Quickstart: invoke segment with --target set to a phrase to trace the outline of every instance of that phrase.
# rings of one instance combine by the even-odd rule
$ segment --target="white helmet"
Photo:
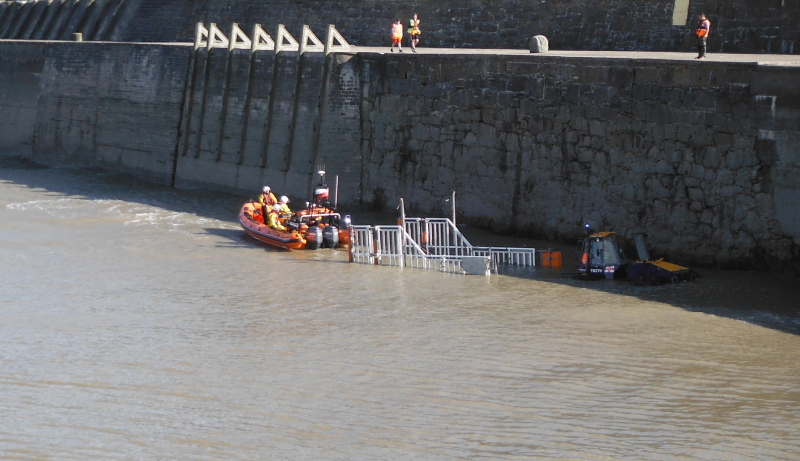
[[[288,197],[284,195],[285,196],[281,196],[280,201],[280,202],[284,203],[288,203],[289,202],[289,198]]]
[[[263,192],[266,193],[270,192],[271,190],[269,186],[264,186],[263,188]]]
[[[278,212],[282,209],[281,208],[280,204],[274,204],[272,208],[273,208],[274,211]]]

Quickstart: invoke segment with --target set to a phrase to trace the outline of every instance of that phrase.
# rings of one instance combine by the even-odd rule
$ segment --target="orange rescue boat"
[[[251,201],[243,205],[239,214],[239,221],[246,233],[252,237],[262,242],[278,247],[286,249],[301,249],[306,247],[306,240],[299,231],[279,231],[271,228],[264,223],[264,214],[262,206],[259,202]]]
[[[275,230],[264,224],[264,214],[261,203],[254,201],[249,201],[243,205],[239,214],[239,221],[246,233],[252,237],[264,243],[284,249],[311,249],[344,247],[349,245],[350,237],[349,233],[350,217],[346,215],[343,219],[340,214],[328,208],[315,206],[294,213],[283,221],[287,231]]]

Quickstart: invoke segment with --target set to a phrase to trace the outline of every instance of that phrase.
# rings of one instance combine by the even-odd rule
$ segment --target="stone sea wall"
[[[531,37],[538,34],[548,36],[551,49],[654,51],[691,51],[696,43],[691,35],[698,13],[705,12],[713,24],[709,44],[709,52],[743,53],[800,53],[800,2],[777,0],[597,0],[591,2],[575,0],[522,1],[518,0],[446,0],[395,2],[372,0],[226,0],[0,0],[0,39],[70,39],[72,32],[82,32],[85,40],[116,40],[142,42],[192,42],[196,22],[216,22],[226,31],[234,21],[249,31],[255,23],[262,24],[271,35],[283,23],[294,36],[298,36],[304,23],[316,30],[323,30],[334,23],[351,43],[361,46],[388,46],[390,24],[396,17],[407,21],[415,11],[422,20],[422,47],[525,49]]]
[[[202,187],[254,196],[264,183],[298,200],[308,197],[319,165],[340,178],[339,200],[342,205],[392,211],[402,196],[412,212],[441,216],[450,193],[456,191],[460,221],[506,233],[569,240],[581,234],[583,222],[626,235],[646,231],[653,252],[687,263],[730,267],[797,268],[800,257],[800,94],[797,66],[632,58],[599,58],[525,54],[471,54],[284,53],[194,49],[186,45],[31,42],[0,42],[0,152],[18,154],[48,165],[98,166],[181,188]]]
[[[698,13],[705,12],[715,26],[708,45],[711,52],[735,52],[800,53],[800,3],[780,0],[690,0],[684,14],[679,16],[680,25],[672,25],[676,0],[596,0],[591,2],[575,0],[522,1],[518,0],[449,0],[394,2],[371,0],[307,1],[265,0],[232,0],[224,2],[209,0],[142,0],[142,5],[132,24],[125,29],[124,39],[134,41],[191,41],[195,22],[215,22],[226,27],[232,22],[239,22],[248,30],[255,23],[261,23],[271,34],[282,22],[297,37],[303,24],[309,24],[315,30],[324,30],[328,24],[334,24],[350,42],[362,46],[385,46],[389,44],[390,23],[397,17],[407,21],[416,11],[422,21],[421,45],[427,47],[470,48],[525,48],[533,35],[542,34],[549,38],[551,49],[666,51],[687,51],[695,49],[695,39],[691,36]]]
[[[624,235],[646,232],[655,253],[667,254],[681,261],[739,267],[797,259],[800,254],[800,136],[800,91],[791,82],[799,69],[758,66],[754,64],[723,64],[646,60],[567,59],[555,57],[458,55],[415,58],[362,55],[363,77],[364,201],[382,203],[386,198],[405,197],[407,204],[423,213],[441,213],[443,199],[456,189],[462,219],[501,232],[564,239],[577,235],[586,220],[597,229],[613,229]]]
[[[275,190],[293,197],[308,198],[316,181],[318,168],[324,168],[341,178],[340,196],[352,203],[359,201],[361,165],[360,137],[360,87],[353,55],[331,55],[326,58],[322,53],[264,52],[252,54],[248,50],[200,49],[191,58],[192,71],[186,82],[186,94],[175,162],[175,186],[180,187],[208,187],[236,192],[260,190],[262,184],[268,184]]]
[[[13,42],[0,42],[0,151],[16,153],[46,164],[77,166],[103,166],[116,171],[129,173],[161,183],[171,184],[174,170],[174,156],[191,47],[182,45],[156,46],[137,44],[30,42]]]

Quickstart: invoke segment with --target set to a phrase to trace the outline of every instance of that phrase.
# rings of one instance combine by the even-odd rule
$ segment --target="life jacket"
[[[707,37],[709,33],[711,22],[707,19],[701,21],[700,22],[697,27],[696,32],[697,37],[700,38]]]
[[[392,27],[393,34],[393,38],[402,38],[403,34],[403,28],[402,24],[394,23]]]
[[[277,201],[276,197],[270,192],[266,193],[262,193],[259,198],[259,202],[264,206],[271,206],[278,202]]]
[[[419,23],[420,23],[419,19],[415,20],[414,18],[410,19],[410,26],[408,30],[408,33],[412,35],[418,35],[420,34]]]

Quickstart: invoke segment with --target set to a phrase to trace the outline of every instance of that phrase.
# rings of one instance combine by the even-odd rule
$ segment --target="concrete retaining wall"
[[[348,176],[353,197],[357,196],[359,178],[346,171],[361,170],[345,164],[342,158],[359,161],[359,122],[357,117],[351,124],[352,138],[341,135],[337,94],[347,90],[347,83],[340,82],[342,78],[355,80],[357,74],[351,71],[343,78],[341,59],[333,56],[327,61],[322,53],[284,53],[259,52],[252,55],[247,50],[201,49],[194,54],[192,66],[194,70],[189,79],[182,131],[179,144],[174,183],[179,187],[224,187],[232,191],[257,190],[264,184],[268,184],[275,190],[295,197],[309,197],[319,167],[335,168]],[[351,96],[349,110],[358,116],[359,101]],[[333,74],[326,70],[334,66]],[[327,102],[320,101],[324,94]]]
[[[211,50],[193,50],[192,46],[32,42],[0,42],[0,151],[17,153],[46,164],[104,167],[180,187],[206,187],[254,196],[264,183],[298,200],[309,196],[318,165],[341,177],[340,203],[391,211],[402,196],[411,210],[441,216],[446,198],[457,191],[460,220],[503,232],[567,240],[579,235],[583,221],[624,234],[646,231],[653,250],[684,262],[736,267],[788,267],[800,260],[800,92],[796,85],[800,67],[738,63],[566,57],[524,54],[395,55],[341,53],[333,55]]]
[[[0,46],[0,117],[3,125],[0,147],[3,151],[17,153],[46,164],[78,166],[101,166],[168,184],[172,181],[174,152],[182,104],[183,92],[190,47],[182,46],[152,46],[133,44],[104,44],[37,42],[3,42]]]

